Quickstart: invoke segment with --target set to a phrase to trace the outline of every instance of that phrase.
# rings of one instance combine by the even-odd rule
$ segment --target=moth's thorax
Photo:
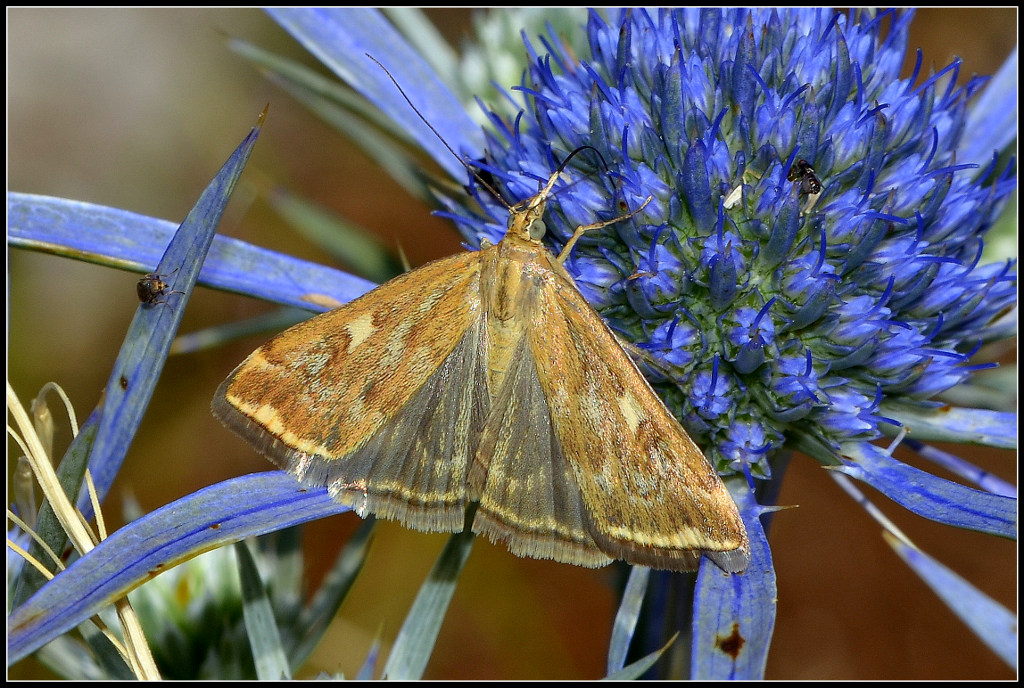
[[[526,341],[527,328],[542,325],[531,321],[537,312],[538,301],[546,284],[558,278],[555,273],[565,271],[539,241],[515,232],[513,226],[499,244],[487,250],[481,266],[481,299],[485,315],[487,346],[489,354],[488,369],[489,388],[493,391],[499,389],[515,356],[524,354],[519,349]]]

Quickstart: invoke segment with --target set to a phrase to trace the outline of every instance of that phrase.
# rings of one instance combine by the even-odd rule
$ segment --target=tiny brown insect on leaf
[[[178,270],[176,269],[169,274],[151,273],[147,273],[137,281],[137,293],[139,301],[145,305],[149,306],[159,304],[169,305],[166,298],[160,299],[171,294],[184,294],[184,292],[179,290],[169,290],[170,285],[163,279],[173,274]]]

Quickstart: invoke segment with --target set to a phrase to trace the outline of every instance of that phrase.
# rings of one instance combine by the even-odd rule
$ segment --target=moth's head
[[[508,230],[506,236],[511,235],[523,240],[539,244],[546,233],[546,226],[543,219],[549,188],[545,187],[537,194],[516,204],[511,207],[507,225]]]

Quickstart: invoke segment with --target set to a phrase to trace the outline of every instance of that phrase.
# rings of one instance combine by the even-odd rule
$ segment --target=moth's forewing
[[[354,301],[288,329],[251,354],[222,384],[213,402],[214,414],[305,485],[327,486],[333,498],[359,511],[397,519],[411,527],[429,531],[461,531],[464,523],[467,474],[489,406],[484,374],[479,287],[480,253],[465,253],[433,262],[393,280]]]
[[[582,495],[590,532],[600,549],[613,558],[661,569],[690,570],[697,568],[701,554],[707,554],[728,571],[742,571],[749,561],[749,543],[736,506],[717,473],[651,388],[600,317],[592,310],[561,266],[551,261],[555,279],[542,291],[530,336],[530,345],[561,451]]]

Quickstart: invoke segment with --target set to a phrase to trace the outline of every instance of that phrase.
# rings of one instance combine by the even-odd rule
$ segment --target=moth
[[[167,304],[167,300],[160,300],[160,296],[167,296],[174,293],[183,294],[184,292],[177,290],[167,291],[170,285],[162,279],[168,277],[176,270],[171,273],[166,274],[152,273],[147,273],[137,281],[137,295],[140,302],[146,305],[154,305],[160,303]]]
[[[652,389],[610,329],[585,300],[563,265],[577,239],[585,232],[623,219],[580,227],[556,258],[542,246],[544,208],[559,175],[556,171],[536,195],[510,208],[507,233],[498,244],[434,261],[390,281],[355,300],[288,329],[252,353],[220,386],[213,401],[214,415],[306,486],[326,486],[331,496],[363,516],[373,514],[421,531],[459,532],[467,527],[518,554],[596,568],[617,559],[661,569],[694,570],[704,554],[729,573],[744,570],[749,560],[748,538],[735,504],[715,470]]]

